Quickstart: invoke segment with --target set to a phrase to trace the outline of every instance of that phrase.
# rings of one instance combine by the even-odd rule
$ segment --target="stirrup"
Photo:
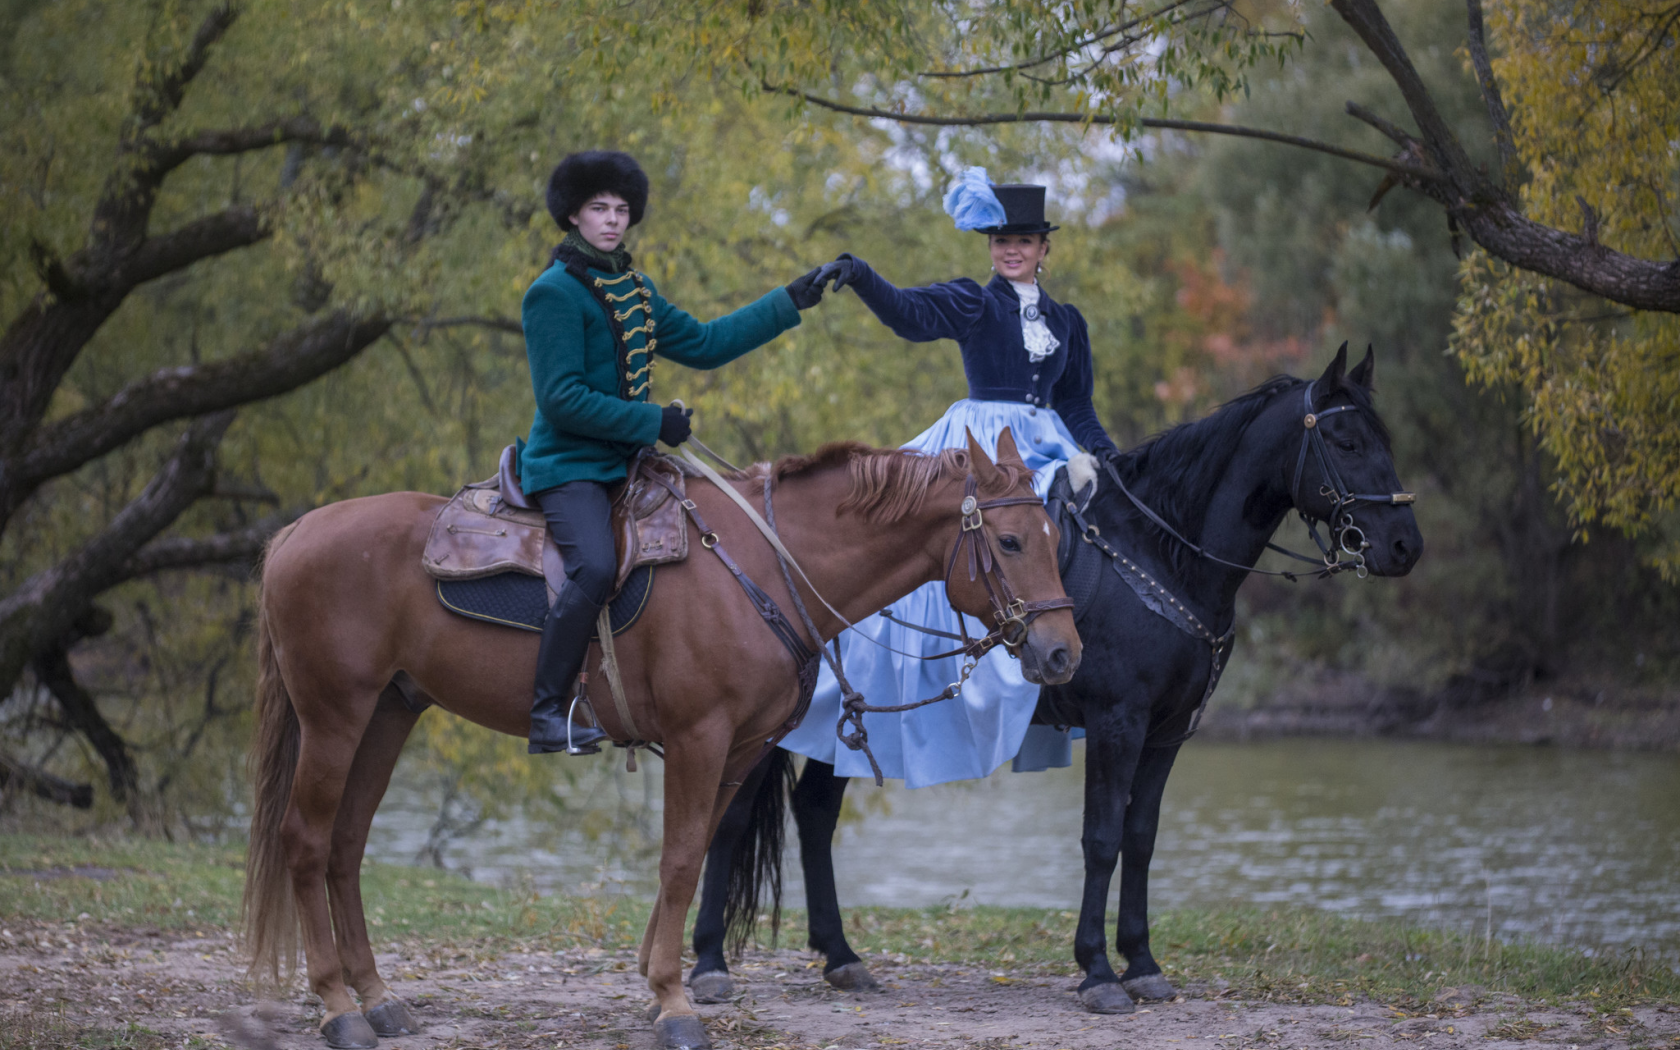
[[[567,745],[565,753],[572,756],[583,756],[599,754],[601,750],[598,741],[605,737],[604,733],[594,741],[580,744],[574,742],[573,734],[575,725],[574,717],[580,703],[586,709],[591,723],[589,727],[601,733],[598,721],[586,696],[587,673],[579,675],[577,691],[568,709],[567,724]]]

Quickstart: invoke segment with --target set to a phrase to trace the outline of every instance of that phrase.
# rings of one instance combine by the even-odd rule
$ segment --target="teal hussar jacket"
[[[649,294],[640,294],[630,274],[589,269],[621,321],[628,353],[622,357],[600,302],[558,262],[536,279],[523,298],[522,320],[536,403],[534,422],[520,455],[520,481],[530,495],[571,481],[620,482],[626,477],[627,461],[642,447],[656,443],[663,409],[648,400],[653,357],[666,358],[696,369],[718,368],[799,324],[799,313],[785,289],[779,287],[751,304],[706,324],[666,302],[644,275],[641,279]]]

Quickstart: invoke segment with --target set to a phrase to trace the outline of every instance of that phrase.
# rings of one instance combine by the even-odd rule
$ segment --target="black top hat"
[[[976,231],[988,234],[1026,234],[1051,232],[1060,228],[1046,221],[1044,213],[1046,187],[1041,185],[1021,184],[994,184],[991,188],[1005,212],[1006,222],[1002,225],[982,228]]]

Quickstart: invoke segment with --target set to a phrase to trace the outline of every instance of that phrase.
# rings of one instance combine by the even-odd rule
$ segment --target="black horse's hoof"
[[[336,1050],[372,1050],[378,1046],[378,1038],[373,1027],[362,1013],[348,1012],[323,1023],[320,1030],[328,1046]]]
[[[837,990],[853,992],[880,992],[881,987],[862,961],[855,961],[825,972],[824,979],[829,985]]]
[[[1101,1014],[1128,1014],[1135,1011],[1136,1005],[1120,983],[1104,982],[1085,988],[1079,992],[1080,1002],[1091,1012]]]
[[[395,998],[388,998],[379,1005],[363,1013],[377,1036],[385,1038],[420,1034],[420,1026],[408,1009],[401,1001]]]
[[[1141,1001],[1154,1000],[1170,1000],[1178,995],[1177,989],[1160,973],[1122,981],[1121,986],[1133,1000]]]
[[[710,1050],[711,1045],[699,1017],[694,1014],[680,1014],[657,1021],[654,1026],[654,1045],[657,1050]]]
[[[730,1001],[736,993],[731,976],[727,971],[716,970],[693,975],[690,980],[691,994],[696,1002],[709,1004],[724,1003]]]

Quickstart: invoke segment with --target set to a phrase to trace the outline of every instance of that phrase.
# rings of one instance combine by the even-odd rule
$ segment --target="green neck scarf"
[[[587,242],[576,229],[568,232],[562,242],[562,247],[573,250],[587,259],[591,267],[614,273],[627,272],[631,266],[631,254],[622,244],[611,252],[605,252]]]

